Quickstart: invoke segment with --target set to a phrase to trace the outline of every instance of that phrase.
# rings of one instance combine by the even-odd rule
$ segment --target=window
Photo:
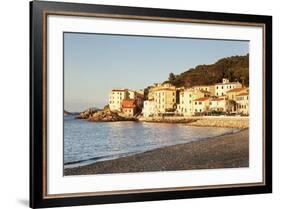
[[[199,105],[203,104],[201,103],[203,102],[199,102]]]
[[[199,111],[201,112],[201,108]]]
[[[195,102],[195,105],[197,105],[197,102]]]
[[[221,89],[223,89],[223,86],[221,86]]]
[[[220,87],[217,86],[216,88],[218,89]]]

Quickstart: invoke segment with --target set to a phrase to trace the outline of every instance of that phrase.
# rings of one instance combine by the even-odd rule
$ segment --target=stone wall
[[[175,123],[186,123],[191,126],[195,126],[214,127],[220,127],[239,128],[244,129],[249,127],[249,118],[247,117],[224,116],[209,116],[193,117],[189,117],[177,116],[169,117],[165,116],[167,117],[141,117],[140,116],[139,121],[144,122],[154,122]]]

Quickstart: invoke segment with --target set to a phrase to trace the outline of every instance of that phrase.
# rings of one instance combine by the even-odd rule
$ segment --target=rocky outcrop
[[[94,108],[90,108],[82,112],[74,118],[79,119],[87,119],[91,117],[91,116],[97,112],[98,112],[98,110]]]
[[[132,121],[136,120],[132,118],[128,118],[120,116],[117,112],[113,112],[108,109],[100,111],[99,111],[91,115],[88,119],[89,121],[96,122],[107,122],[124,121]]]
[[[120,115],[116,112],[110,111],[110,109],[108,108],[104,108],[103,110],[99,110],[92,108],[90,108],[82,112],[77,116],[74,118],[79,119],[84,119],[93,122],[106,122],[125,121],[134,121],[137,119],[133,118],[127,118]]]

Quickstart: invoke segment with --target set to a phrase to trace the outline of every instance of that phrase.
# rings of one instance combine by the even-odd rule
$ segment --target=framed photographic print
[[[161,200],[247,194],[269,193],[272,189],[272,16],[267,16],[174,10],[83,4],[36,1],[30,3],[30,168],[30,208]]]

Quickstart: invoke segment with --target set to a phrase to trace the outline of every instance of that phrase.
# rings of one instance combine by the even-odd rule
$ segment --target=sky
[[[107,104],[109,94],[111,89],[116,88],[142,89],[154,83],[162,82],[168,79],[169,73],[179,74],[189,69],[198,65],[215,63],[218,59],[231,56],[240,55],[246,55],[249,51],[249,41],[225,40],[195,39],[187,38],[176,38],[135,36],[81,33],[64,33],[64,102],[65,110],[74,112],[77,111],[82,111],[90,107],[97,107],[101,108]]]

